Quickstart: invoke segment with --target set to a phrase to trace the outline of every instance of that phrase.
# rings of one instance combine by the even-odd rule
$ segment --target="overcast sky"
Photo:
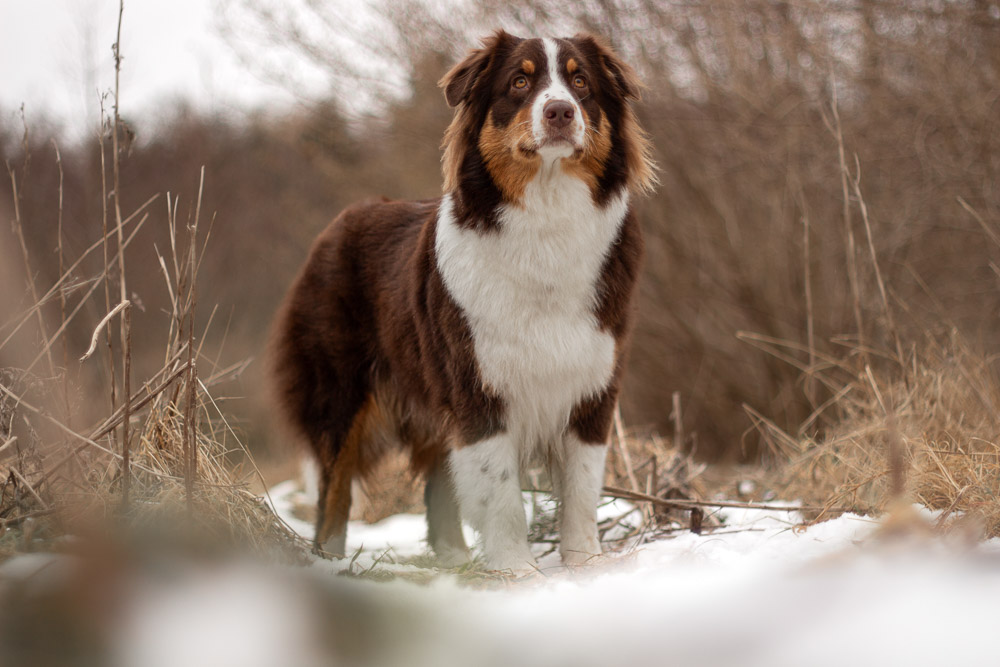
[[[90,132],[97,122],[99,110],[99,92],[113,89],[112,45],[115,39],[118,0],[0,0],[0,109],[4,110],[0,122],[8,123],[17,117],[12,113],[23,103],[29,116],[43,112],[66,125],[72,135]],[[146,122],[155,121],[157,110],[162,104],[183,97],[202,109],[240,109],[287,104],[293,100],[288,92],[255,76],[239,59],[218,30],[217,0],[126,0],[123,20],[122,39],[121,107],[123,115],[141,116]]]

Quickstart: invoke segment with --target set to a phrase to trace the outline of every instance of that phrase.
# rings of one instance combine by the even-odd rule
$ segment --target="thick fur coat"
[[[500,31],[448,72],[441,84],[456,115],[444,138],[444,196],[428,201],[369,201],[344,210],[318,238],[277,319],[272,354],[281,406],[290,422],[307,441],[321,465],[317,547],[343,556],[352,479],[369,474],[382,455],[395,446],[410,449],[414,471],[427,476],[428,540],[442,562],[454,564],[469,558],[459,522],[467,519],[479,533],[485,565],[494,569],[529,570],[533,565],[518,476],[532,457],[547,461],[560,507],[561,552],[565,562],[578,563],[600,553],[595,516],[604,470],[606,446],[627,351],[643,243],[631,200],[654,185],[648,143],[631,108],[640,84],[632,71],[607,46],[588,34],[566,39],[521,39]]]

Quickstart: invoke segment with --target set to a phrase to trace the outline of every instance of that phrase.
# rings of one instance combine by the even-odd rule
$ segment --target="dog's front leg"
[[[526,519],[519,482],[519,449],[517,440],[508,434],[501,433],[476,443],[456,449],[450,453],[451,468],[462,515],[479,533],[486,566],[494,570],[511,570],[518,575],[535,570],[535,561],[528,547]]]
[[[564,437],[562,450],[554,462],[553,478],[560,505],[560,553],[565,564],[580,564],[601,553],[597,529],[596,512],[603,483],[607,448],[605,444],[585,443],[572,433],[567,433]]]

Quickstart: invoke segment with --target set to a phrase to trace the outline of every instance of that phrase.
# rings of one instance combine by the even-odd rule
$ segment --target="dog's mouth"
[[[562,134],[547,137],[542,141],[526,140],[518,143],[516,149],[519,154],[526,158],[532,159],[538,156],[541,151],[548,148],[559,149],[563,151],[568,147],[573,151],[571,157],[579,157],[583,151],[583,146],[570,137]]]

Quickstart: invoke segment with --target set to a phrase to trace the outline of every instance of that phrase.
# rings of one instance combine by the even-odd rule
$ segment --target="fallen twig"
[[[28,491],[42,507],[42,509],[49,509],[48,505],[30,483],[17,468],[16,466],[11,466],[10,471]]]
[[[52,507],[47,509],[39,510],[30,512],[16,516],[5,518],[0,518],[0,527],[5,527],[12,524],[31,518],[53,514],[56,510]]]
[[[857,511],[856,508],[797,506],[751,502],[729,501],[710,501],[666,499],[646,494],[610,486],[604,486],[602,490],[604,495],[622,499],[648,502],[671,508],[685,510],[704,507],[714,507],[744,509],[757,509],[775,511],[831,511],[848,512]]]

